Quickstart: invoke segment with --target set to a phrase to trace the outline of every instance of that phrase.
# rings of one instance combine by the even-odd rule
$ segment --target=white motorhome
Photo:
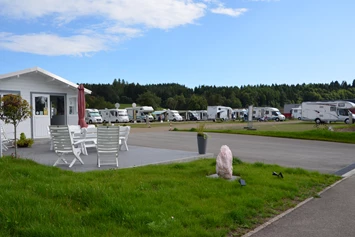
[[[167,110],[167,112],[168,120],[173,121],[183,121],[183,119],[181,115],[179,114],[177,110]]]
[[[126,109],[101,109],[103,110],[99,110],[99,112],[104,122],[122,123],[129,122],[129,119],[128,114]]]
[[[314,121],[319,124],[320,123],[339,122],[343,122],[347,124],[350,123],[350,118],[354,124],[355,120],[355,115],[351,113],[349,109],[355,108],[355,104],[351,102],[345,101],[333,101],[329,102],[303,102],[301,108],[302,106],[302,121]]]
[[[232,119],[232,112],[233,112],[231,107],[221,106],[208,106],[207,109],[208,120],[211,120],[216,121],[217,119],[224,120],[228,120]]]
[[[188,111],[179,111],[179,114],[182,116],[183,120],[190,121],[196,121],[200,120],[199,115],[194,111],[190,111],[190,110]]]
[[[207,110],[197,110],[195,111],[194,111],[197,115],[199,119],[199,120],[204,121],[208,120],[208,115]]]
[[[155,117],[155,120],[159,121],[163,120],[168,121],[183,121],[183,117],[181,116],[177,110],[164,110],[166,109],[159,111],[155,111],[152,113]]]
[[[267,118],[267,120],[283,121],[285,120],[285,116],[284,115],[280,113],[279,109],[271,107],[253,107],[253,119],[260,120],[258,119],[263,119]]]
[[[129,118],[130,121],[145,122],[146,120],[146,116],[148,116],[149,121],[153,121],[154,119],[152,115],[150,113],[154,111],[153,107],[149,106],[139,106],[137,107],[132,107],[126,108]]]
[[[244,115],[247,114],[247,110],[245,109],[234,109],[233,112],[234,119],[242,120],[244,119]]]
[[[302,118],[302,107],[298,107],[296,108],[292,108],[291,111],[291,117],[295,119],[301,120]]]
[[[86,123],[92,124],[101,123],[103,122],[103,120],[98,110],[96,109],[86,109],[85,112],[85,119]]]

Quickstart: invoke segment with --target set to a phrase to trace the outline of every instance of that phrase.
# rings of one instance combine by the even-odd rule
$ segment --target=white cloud
[[[91,53],[93,53],[108,49],[107,46],[108,41],[105,37],[95,36],[78,35],[67,37],[60,37],[56,35],[48,34],[35,34],[19,35],[15,35],[8,33],[0,32],[0,47],[5,49],[17,52],[23,52],[43,55],[54,56],[64,55],[87,56]]]
[[[0,0],[1,9],[0,10],[0,15],[4,15],[12,18],[33,19],[49,16],[53,16],[57,22],[67,23],[80,17],[87,16],[95,16],[105,18],[108,20],[119,21],[130,25],[135,24],[142,24],[148,27],[166,29],[172,28],[180,25],[193,23],[197,19],[203,16],[206,5],[201,2],[194,2],[190,0],[100,0],[67,0],[63,1],[59,0]]]
[[[197,20],[205,16],[206,11],[214,6],[219,6],[211,10],[215,13],[238,16],[247,10],[243,8],[239,9],[225,8],[220,4],[220,0],[64,0],[0,0],[0,20],[9,19],[14,22],[25,22],[30,26],[20,32],[0,32],[0,49],[46,55],[85,55],[100,51],[109,49],[118,42],[143,35],[148,30],[153,28],[166,30],[188,24],[195,24]],[[37,27],[41,25],[41,32],[34,31]],[[43,31],[44,25],[49,28]]]
[[[212,9],[211,8],[211,12],[218,14],[222,14],[227,15],[234,17],[237,17],[246,12],[247,12],[247,9],[245,8],[236,8],[238,9],[227,8],[220,6],[220,7]]]
[[[143,34],[142,31],[142,30],[135,28],[123,27],[119,25],[115,25],[117,26],[108,27],[108,28],[104,30],[108,33],[113,34],[122,34],[130,38],[135,37],[141,36]]]

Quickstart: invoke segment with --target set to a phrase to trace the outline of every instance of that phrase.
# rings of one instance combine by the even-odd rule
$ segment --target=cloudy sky
[[[120,78],[130,82],[145,84],[174,82],[191,87],[202,85],[231,86],[266,84],[328,83],[335,80],[351,82],[355,77],[355,13],[355,1],[349,0],[162,0],[0,0],[0,74],[7,73],[37,66],[76,83],[112,83],[113,79]]]

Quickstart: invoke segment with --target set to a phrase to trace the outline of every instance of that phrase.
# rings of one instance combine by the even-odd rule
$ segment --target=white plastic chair
[[[80,139],[85,141],[81,143],[82,151],[82,152],[84,155],[88,155],[87,148],[94,147],[96,147],[97,141],[97,128],[95,127],[89,127],[85,128],[82,128],[81,138]]]
[[[97,128],[97,146],[96,144],[97,152],[97,164],[99,168],[102,165],[116,165],[117,168],[118,166],[118,159],[120,143],[120,139],[119,134],[120,130],[120,126],[101,126]],[[115,163],[102,163],[101,160],[104,156],[105,155],[111,155],[114,154],[115,158]]]
[[[48,126],[47,129],[48,129],[48,133],[50,137],[50,149],[52,152],[53,148],[53,140],[51,135],[50,126]]]
[[[56,161],[53,166],[56,166],[62,160],[64,164],[68,164],[69,163],[65,160],[64,156],[73,152],[74,158],[69,165],[69,167],[72,167],[76,161],[78,161],[82,164],[84,164],[80,156],[81,152],[81,147],[76,147],[76,146],[81,144],[84,140],[79,140],[75,142],[73,140],[72,134],[70,130],[69,129],[68,125],[62,125],[58,126],[50,126],[50,133],[52,138],[53,144],[53,148],[55,152],[59,157]]]
[[[126,151],[129,151],[127,143],[129,134],[130,132],[130,128],[132,127],[128,126],[120,126],[120,133],[119,131],[120,135],[119,134],[121,142],[120,149],[121,151],[123,147],[124,147]]]
[[[3,150],[6,151],[8,150],[9,146],[14,146],[14,139],[9,139],[2,125],[0,123],[0,133],[1,137],[2,145]]]
[[[80,126],[81,125],[68,125],[69,130],[71,133],[74,140],[74,142],[78,140],[81,140],[82,138],[82,130]]]

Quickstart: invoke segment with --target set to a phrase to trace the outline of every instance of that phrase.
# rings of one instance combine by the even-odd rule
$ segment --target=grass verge
[[[328,141],[335,142],[348,143],[355,144],[355,132],[339,131],[330,131],[326,129],[320,128],[322,129],[318,129],[299,131],[281,131],[261,130],[263,131],[256,130],[234,129],[206,129],[205,132],[212,133],[221,133],[234,134],[255,135],[262,136],[277,137],[297,139],[317,140],[322,141]],[[196,128],[186,129],[181,129],[175,128],[174,131],[186,131],[197,132]],[[342,126],[338,128],[343,128]],[[273,128],[268,128],[271,129]]]
[[[134,236],[224,236],[228,234],[239,236],[283,211],[292,207],[338,180],[340,177],[312,172],[297,168],[288,168],[260,163],[250,164],[237,162],[234,166],[234,174],[241,176],[248,184],[243,187],[236,181],[209,178],[205,176],[215,173],[215,159],[207,159],[186,163],[159,165],[125,169],[79,173],[43,166],[29,160],[2,158],[0,162],[0,227],[0,236]],[[271,175],[273,171],[283,173],[284,179]]]

